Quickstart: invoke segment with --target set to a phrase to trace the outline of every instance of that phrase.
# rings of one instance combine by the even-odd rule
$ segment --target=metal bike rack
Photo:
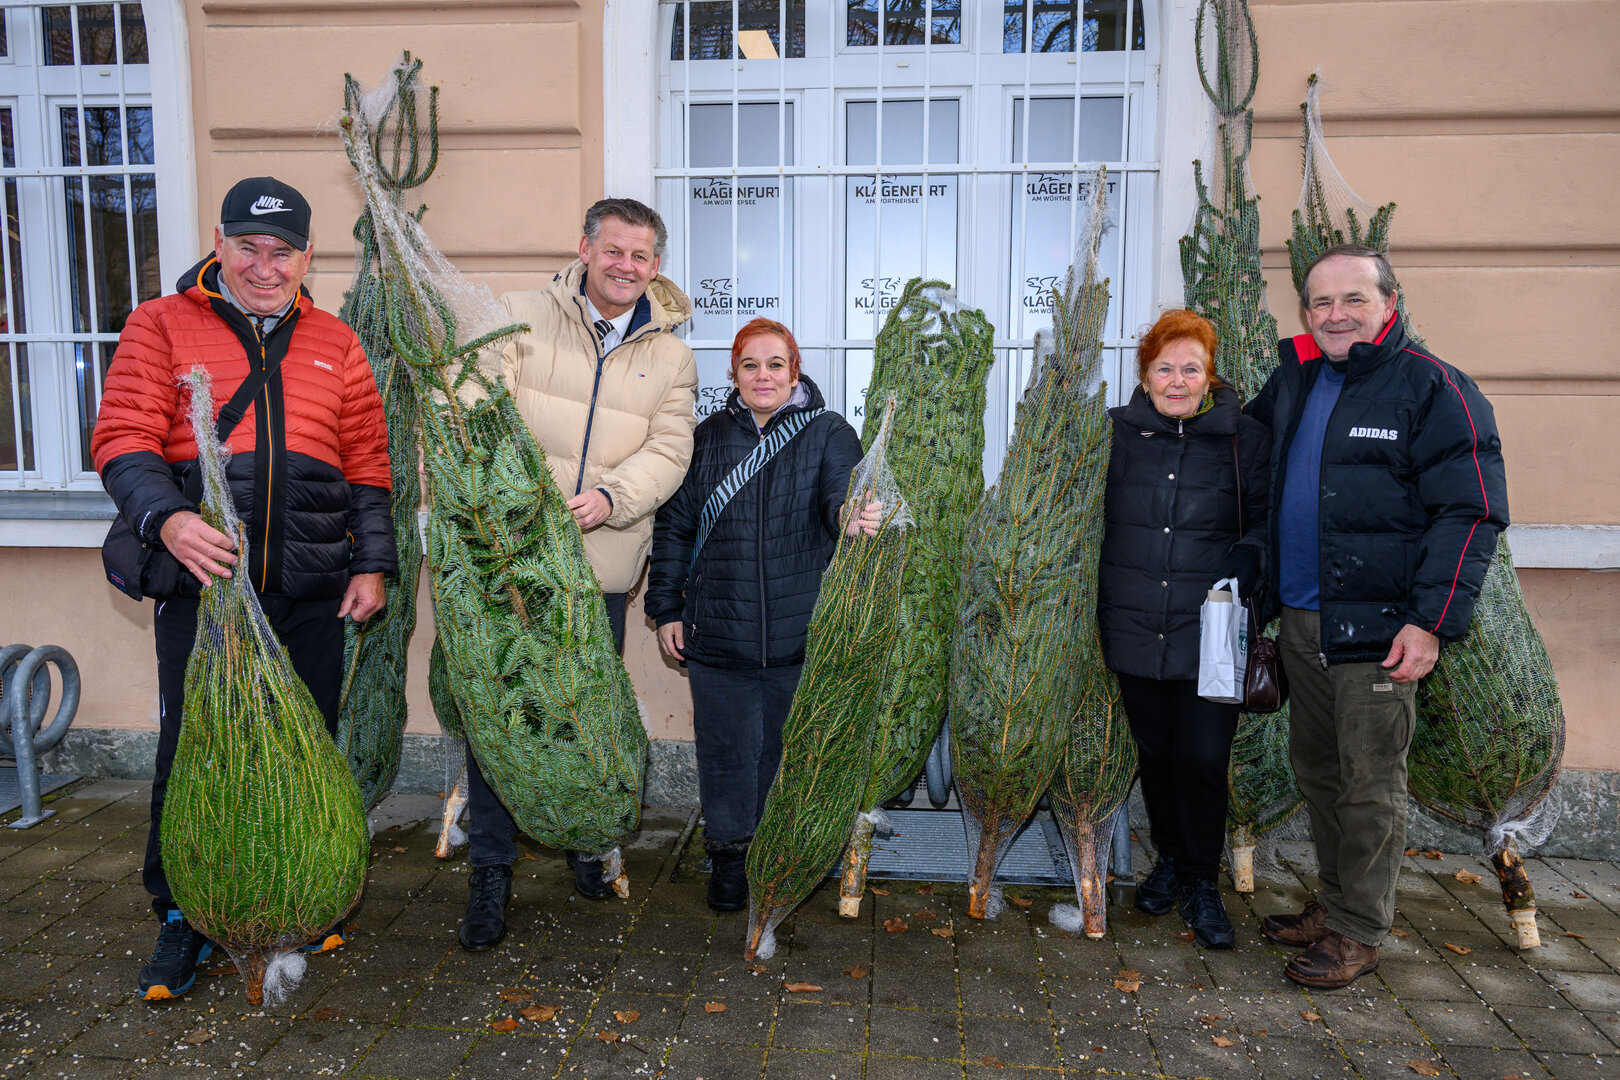
[[[33,648],[21,643],[0,648],[0,753],[14,756],[21,799],[21,816],[8,827],[24,830],[56,814],[42,809],[38,757],[59,743],[72,723],[79,702],[81,686],[77,666],[70,654],[60,646],[49,645]],[[47,665],[56,664],[62,685],[61,699],[48,727],[43,725],[51,696],[51,679]]]

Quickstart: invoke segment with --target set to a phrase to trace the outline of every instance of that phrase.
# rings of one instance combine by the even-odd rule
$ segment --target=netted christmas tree
[[[1077,468],[1073,506],[1072,564],[1077,581],[1076,612],[1078,694],[1060,767],[1050,789],[1052,809],[1063,837],[1075,883],[1084,933],[1098,939],[1106,933],[1106,874],[1115,820],[1129,793],[1137,768],[1136,746],[1122,707],[1116,678],[1104,662],[1096,613],[1098,567],[1105,525],[1104,502],[1112,441],[1112,423],[1107,413],[1107,384],[1101,381],[1102,332],[1109,299],[1107,281],[1097,279],[1097,244],[1106,212],[1100,189],[1091,208],[1092,235],[1053,298],[1054,324],[1050,340],[1037,342],[1037,351],[1051,349],[1040,364],[1075,370],[1079,385],[1092,388],[1081,401],[1075,428]]]
[[[323,716],[266,620],[246,573],[216,580],[204,590],[198,612],[197,635],[186,670],[183,720],[167,789],[160,839],[163,862],[175,902],[195,929],[228,950],[246,980],[250,1004],[279,1000],[295,985],[305,969],[299,947],[333,927],[359,901],[369,854],[369,834],[359,788],[327,731]],[[202,519],[246,548],[246,535],[223,478],[226,450],[215,441],[215,412],[206,373],[199,367],[186,379],[203,488]]]
[[[888,446],[896,481],[911,510],[912,524],[904,533],[908,552],[899,600],[898,633],[882,672],[881,696],[871,754],[871,773],[846,854],[840,893],[840,913],[853,918],[859,912],[874,829],[883,823],[881,805],[913,784],[943,724],[946,709],[950,650],[960,579],[960,552],[967,518],[983,494],[985,380],[994,361],[993,329],[981,311],[963,308],[944,282],[910,281],[875,341],[873,374],[865,396],[871,411],[892,394],[898,404]],[[869,450],[878,430],[869,424],[863,436]]]
[[[362,210],[352,230],[357,244],[356,270],[339,315],[359,336],[377,382],[388,427],[392,482],[391,506],[399,569],[398,578],[386,583],[386,607],[365,622],[347,622],[338,743],[356,777],[368,809],[386,795],[397,776],[407,712],[405,691],[408,645],[416,623],[416,594],[421,562],[418,517],[421,499],[417,397],[389,336],[381,262],[370,210]],[[432,175],[438,159],[437,88],[432,89],[424,106],[417,93],[420,64],[407,54],[390,75],[395,94],[372,129],[370,154],[377,163],[378,183],[398,209],[406,192],[422,185]],[[346,83],[346,95],[354,94],[355,84]],[[352,110],[358,103],[347,99],[346,108]]]
[[[508,325],[489,290],[469,284],[438,251],[413,216],[402,211],[383,184],[372,148],[378,123],[400,90],[396,75],[370,95],[351,85],[340,130],[363,192],[376,236],[389,338],[411,382],[420,410],[429,495],[428,556],[447,692],[484,775],[525,833],[546,845],[603,854],[605,876],[624,889],[615,845],[636,826],[647,742],[630,682],[611,635],[600,587],[584,555],[580,531],[502,380],[479,369],[480,351],[525,328]]]
[[[896,412],[892,396],[886,401],[877,435],[852,477],[840,520],[848,520],[874,499],[884,504],[881,524],[876,536],[842,534],[824,576],[808,629],[802,675],[784,726],[782,761],[747,856],[750,903],[746,959],[767,958],[775,952],[775,927],[826,878],[844,848],[867,788],[872,766],[871,751],[880,702],[882,668],[891,651],[898,628],[899,594],[907,556],[905,537],[911,518],[886,457]]]
[[[1077,305],[1062,314],[1073,330],[1067,340],[1093,343],[1073,353],[1037,346],[1029,385],[1017,406],[1014,430],[999,479],[970,517],[963,545],[963,579],[959,594],[950,673],[949,722],[951,755],[970,859],[969,915],[976,918],[994,917],[993,882],[998,865],[1059,767],[1090,676],[1084,665],[1087,590],[1082,578],[1082,538],[1101,506],[1088,504],[1090,416],[1100,349],[1094,348],[1107,308],[1107,286],[1097,282],[1097,249],[1106,219],[1104,172],[1095,176],[1076,262],[1081,269],[1066,291]]]
[[[1534,893],[1519,848],[1541,843],[1556,822],[1556,810],[1544,804],[1560,770],[1566,724],[1555,677],[1542,639],[1527,611],[1505,534],[1499,538],[1476,602],[1469,631],[1461,641],[1443,647],[1436,667],[1418,686],[1417,725],[1408,759],[1408,791],[1427,810],[1480,831],[1521,949],[1539,945]],[[1305,181],[1289,247],[1296,288],[1303,285],[1304,271],[1318,254],[1337,243],[1359,243],[1387,253],[1393,202],[1374,210],[1350,189],[1329,158],[1321,130],[1318,82],[1312,76],[1304,106]],[[1421,346],[1401,294],[1401,315],[1410,338]]]
[[[1215,369],[1246,402],[1259,392],[1278,364],[1276,321],[1266,308],[1261,256],[1259,204],[1253,193],[1248,163],[1252,142],[1253,111],[1251,106],[1259,71],[1257,42],[1247,0],[1201,0],[1196,31],[1197,60],[1204,91],[1216,110],[1220,168],[1208,184],[1200,161],[1193,162],[1199,206],[1192,230],[1179,241],[1187,307],[1214,323],[1219,339]],[[1302,802],[1288,759],[1289,720],[1287,707],[1269,714],[1241,713],[1231,753],[1228,814],[1232,874],[1238,891],[1253,891],[1255,852],[1261,837],[1293,815]]]

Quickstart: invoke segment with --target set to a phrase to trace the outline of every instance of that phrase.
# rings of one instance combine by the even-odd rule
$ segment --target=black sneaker
[[[741,841],[706,844],[711,864],[711,875],[707,893],[707,902],[711,909],[720,912],[740,911],[748,907],[748,884],[746,874],[746,859],[750,838]]]
[[[463,948],[473,951],[483,951],[492,948],[504,938],[506,931],[504,911],[511,895],[512,870],[510,866],[473,867],[469,883],[469,899],[467,909],[458,929],[458,938]]]
[[[1136,886],[1134,905],[1137,909],[1154,916],[1160,916],[1169,912],[1174,905],[1179,890],[1173,859],[1167,855],[1161,855],[1147,878]]]
[[[1232,949],[1235,943],[1235,933],[1216,882],[1209,879],[1201,879],[1182,888],[1178,908],[1180,915],[1191,929],[1198,944],[1206,949],[1219,950]]]
[[[583,857],[583,853],[567,850],[565,854],[568,864],[575,874],[575,890],[583,897],[593,900],[604,900],[613,894],[612,885],[603,878],[603,865],[599,859],[588,859]]]
[[[195,982],[197,965],[211,954],[214,944],[192,928],[178,908],[172,908],[164,916],[153,956],[140,969],[137,988],[145,1001],[157,1001],[179,997],[191,989]]]

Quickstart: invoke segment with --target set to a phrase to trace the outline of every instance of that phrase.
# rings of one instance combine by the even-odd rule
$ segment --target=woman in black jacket
[[[735,386],[722,410],[707,417],[696,429],[692,461],[682,486],[656,516],[645,609],[656,624],[661,651],[687,667],[693,700],[700,801],[705,821],[705,845],[713,865],[707,901],[717,911],[741,910],[748,900],[743,861],[782,755],[782,730],[802,668],[807,628],[825,569],[835,547],[852,471],[862,455],[859,437],[841,415],[826,410],[819,390],[800,370],[799,348],[787,327],[760,317],[743,327],[734,339],[730,374]],[[739,485],[733,471],[760,446],[775,450],[755,474]],[[731,494],[700,543],[707,504],[721,483]],[[849,529],[875,534],[882,507],[870,502]]]
[[[1191,311],[1165,312],[1138,344],[1139,384],[1128,404],[1110,411],[1114,426],[1105,500],[1105,532],[1099,566],[1098,621],[1105,661],[1118,677],[1121,696],[1138,748],[1142,792],[1158,857],[1151,875],[1137,887],[1135,906],[1152,915],[1166,914],[1174,903],[1204,948],[1231,948],[1235,937],[1216,882],[1225,833],[1228,765],[1240,707],[1207,701],[1197,695],[1201,602],[1215,580],[1235,576],[1244,597],[1260,584],[1267,514],[1269,430],[1241,412],[1237,394],[1213,373],[1217,339],[1213,325]]]

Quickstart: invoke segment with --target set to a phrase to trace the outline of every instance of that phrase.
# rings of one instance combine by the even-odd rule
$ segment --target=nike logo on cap
[[[289,208],[283,205],[283,200],[271,196],[263,195],[250,208],[250,213],[256,216],[261,216],[265,214],[288,211]]]

